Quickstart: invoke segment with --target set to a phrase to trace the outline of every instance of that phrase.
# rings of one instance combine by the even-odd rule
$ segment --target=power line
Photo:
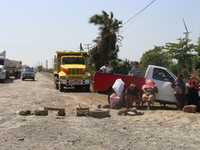
[[[134,19],[143,12],[149,7],[156,1],[158,0],[153,0],[149,3],[145,6],[145,7],[140,10],[135,14],[128,19],[124,24],[124,25],[128,23],[129,22]]]

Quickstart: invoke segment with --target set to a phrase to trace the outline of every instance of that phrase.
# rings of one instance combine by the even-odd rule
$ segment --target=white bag
[[[125,83],[121,80],[123,79],[119,79],[115,80],[115,81],[112,87],[115,92],[118,96],[121,96],[123,92]]]

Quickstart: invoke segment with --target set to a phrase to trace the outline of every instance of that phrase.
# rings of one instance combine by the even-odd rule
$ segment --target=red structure
[[[145,83],[145,78],[143,77],[135,77],[126,75],[112,74],[97,72],[96,72],[93,77],[92,80],[93,90],[96,92],[106,92],[110,90],[116,79],[121,79],[123,80],[125,84],[125,88],[129,86],[130,83],[134,83],[138,89],[141,89],[143,84]]]

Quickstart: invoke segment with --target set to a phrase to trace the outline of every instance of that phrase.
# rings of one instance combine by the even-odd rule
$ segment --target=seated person
[[[139,106],[140,101],[139,100],[139,90],[137,88],[135,84],[131,83],[127,89],[126,88],[125,95],[125,103],[127,108],[131,108],[133,106],[133,102],[135,102],[137,107],[138,106]]]
[[[152,80],[146,80],[144,85],[142,87],[143,92],[142,99],[142,105],[145,103],[147,103],[148,109],[150,109],[150,105],[154,103],[156,94],[157,92],[157,88],[155,84]]]
[[[108,63],[107,63],[99,69],[100,72],[107,73],[112,73],[113,69],[113,68],[110,62]]]

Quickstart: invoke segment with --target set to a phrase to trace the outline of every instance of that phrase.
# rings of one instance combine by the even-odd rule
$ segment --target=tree
[[[119,47],[117,43],[120,36],[118,34],[119,30],[122,26],[122,21],[120,21],[117,19],[115,19],[112,12],[111,11],[109,15],[107,12],[103,11],[102,10],[102,14],[97,14],[90,17],[89,22],[95,25],[99,26],[99,34],[95,40],[93,41],[97,44],[96,45],[91,51],[90,49],[90,64],[95,64],[96,68],[97,69],[98,69],[103,65],[108,62],[117,58],[118,56]]]
[[[199,57],[200,55],[200,38],[199,36],[196,48],[196,52],[197,50]]]
[[[148,65],[156,65],[165,67],[169,67],[172,62],[172,61],[169,56],[166,52],[163,46],[155,46],[154,48],[148,51],[143,54],[140,60],[141,66],[141,67],[144,71],[146,69]]]
[[[37,70],[40,72],[44,70],[43,66],[42,65],[38,65],[40,66],[37,66]]]
[[[197,45],[195,50],[197,53],[198,54],[195,59],[196,65],[196,69],[198,69],[200,73],[200,36],[198,39]]]
[[[192,42],[191,44],[191,40],[187,38],[180,38],[177,43],[167,43],[165,47],[168,51],[168,53],[172,59],[176,60],[177,62],[177,69],[182,71],[181,74],[182,72],[185,76],[185,78],[187,78],[189,74],[195,67],[195,56],[196,58],[195,50],[195,46]]]
[[[122,74],[127,75],[131,68],[132,67],[131,63],[132,62],[127,59],[123,60],[119,59],[116,59],[112,61],[113,71],[114,73],[118,74]]]

